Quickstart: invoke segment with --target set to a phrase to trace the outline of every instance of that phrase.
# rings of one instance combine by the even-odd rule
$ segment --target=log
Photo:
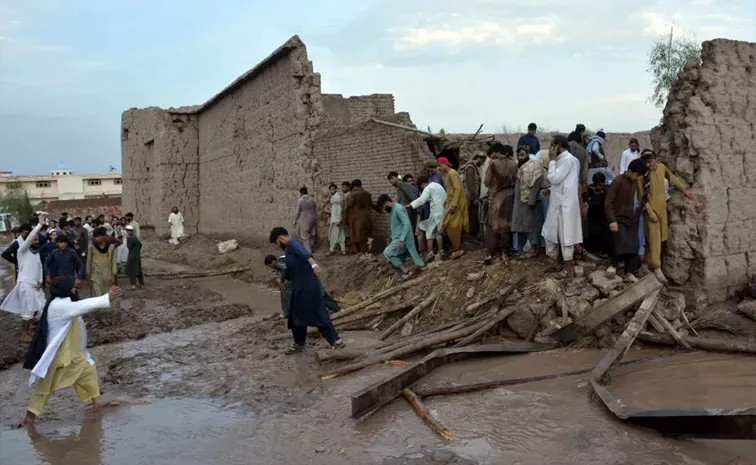
[[[497,302],[497,307],[500,307],[511,295],[514,290],[518,287],[525,277],[524,275],[520,275],[510,282],[496,294],[493,294],[480,301],[474,303],[465,308],[465,312],[469,314],[475,312],[486,305],[496,301]]]
[[[471,322],[465,322],[457,324],[447,324],[432,330],[426,331],[402,340],[392,342],[376,349],[376,353],[384,353],[389,352],[412,343],[424,340],[427,337],[445,330],[454,331],[465,327],[471,324]]]
[[[495,294],[490,296],[489,296],[482,300],[474,303],[465,308],[465,312],[468,314],[473,313],[485,306],[495,301],[500,297]]]
[[[379,336],[379,340],[384,340],[390,336],[395,331],[416,315],[426,308],[431,306],[438,298],[438,294],[434,291],[424,300],[416,306],[409,312],[388,328]]]
[[[417,299],[414,300],[400,303],[389,307],[372,310],[337,319],[334,317],[332,321],[336,327],[359,321],[365,319],[399,311],[408,308],[410,308],[416,305]]]
[[[498,313],[493,319],[482,326],[477,331],[458,342],[454,347],[457,348],[462,347],[469,344],[477,339],[502,322],[514,312],[515,308],[505,308]]]
[[[724,340],[696,337],[689,336],[682,338],[693,348],[710,351],[756,354],[756,343],[747,341],[729,340]],[[668,335],[658,335],[647,333],[640,333],[637,338],[643,341],[651,343],[670,345],[678,345],[674,338]]]
[[[402,394],[412,407],[420,418],[436,433],[446,440],[452,440],[452,435],[450,431],[444,427],[441,423],[434,419],[429,411],[425,406],[417,395],[408,388],[404,388]]]
[[[158,278],[167,280],[176,279],[185,279],[218,276],[243,272],[251,270],[251,267],[239,267],[233,269],[209,271],[187,272],[157,272],[145,273],[144,276],[147,277]],[[126,274],[119,274],[118,278],[125,278]]]
[[[368,299],[353,306],[339,311],[332,319],[334,323],[367,307],[383,299],[391,296],[422,282],[428,276],[426,275],[403,283],[381,292]]]
[[[658,309],[655,309],[650,318],[657,320],[666,331],[670,335],[675,339],[680,346],[687,350],[691,350],[692,348],[688,342],[683,339],[683,338],[671,324],[670,322],[659,313]]]
[[[364,353],[351,351],[343,349],[327,349],[323,350],[315,351],[315,357],[318,362],[335,361],[339,361],[352,360],[361,356]]]
[[[446,343],[464,337],[473,333],[484,323],[453,331],[446,331],[434,336],[429,336],[418,342],[404,346],[387,353],[380,354],[369,359],[354,363],[333,371],[324,373],[320,378],[324,380],[333,378],[351,373],[382,362],[388,360],[396,359],[413,353],[442,343]]]
[[[653,314],[649,317],[648,322],[659,334],[663,334],[666,332],[664,327],[659,320],[655,316],[655,314],[651,313]]]

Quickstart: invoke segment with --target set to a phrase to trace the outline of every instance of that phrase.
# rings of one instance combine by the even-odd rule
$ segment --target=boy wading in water
[[[24,369],[31,369],[30,386],[38,382],[31,396],[25,416],[19,426],[32,424],[54,392],[73,386],[81,402],[92,401],[95,408],[105,407],[107,402],[101,402],[96,368],[93,358],[86,348],[86,329],[82,316],[95,310],[109,308],[112,301],[121,297],[121,290],[113,285],[107,294],[79,301],[75,294],[74,279],[69,276],[62,276],[51,280],[50,292],[51,296],[44,307],[33,339],[30,344],[24,365]]]
[[[332,323],[323,298],[321,284],[317,276],[320,272],[320,268],[315,262],[311,255],[299,241],[291,237],[286,229],[282,227],[276,227],[271,232],[269,237],[270,243],[278,245],[285,253],[286,272],[291,282],[291,293],[289,305],[288,327],[292,332],[294,343],[285,353],[292,354],[303,351],[305,347],[307,334],[307,327],[317,327],[327,342],[334,348],[340,348],[345,346],[344,342],[339,336]]]

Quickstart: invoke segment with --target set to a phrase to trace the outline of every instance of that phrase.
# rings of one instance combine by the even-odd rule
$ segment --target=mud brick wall
[[[695,305],[723,301],[745,288],[756,270],[756,151],[754,143],[754,125],[756,112],[756,44],[719,39],[703,43],[702,64],[690,62],[672,86],[664,113],[663,124],[651,133],[654,146],[666,164],[694,190],[695,201],[687,201],[676,193],[670,203],[670,228],[667,257],[664,266],[665,273],[677,283],[684,283],[701,291],[696,294]]]
[[[198,119],[194,115],[173,113],[153,107],[152,108],[127,110],[122,116],[123,207],[125,211],[133,212],[140,224],[154,227],[159,234],[169,231],[167,219],[172,207],[177,206],[182,210],[188,231],[193,232],[197,231],[199,194],[198,185]]]
[[[266,238],[272,228],[278,226],[291,227],[300,187],[317,185],[320,168],[312,155],[311,133],[322,117],[322,104],[320,100],[320,76],[313,72],[312,64],[307,58],[305,46],[297,40],[290,47],[274,56],[241,85],[225,93],[203,109],[199,118],[199,187],[200,233],[222,236]]]
[[[374,203],[380,194],[385,193],[395,199],[396,189],[388,182],[387,175],[391,170],[402,174],[418,172],[426,161],[434,159],[423,139],[416,133],[369,122],[347,127],[337,127],[319,131],[315,134],[314,155],[322,165],[322,177],[325,187],[332,182],[340,186],[342,182],[361,179],[364,189],[372,193]],[[373,234],[375,238],[386,239],[389,235],[389,215],[374,213],[373,219],[374,223]],[[325,200],[329,197],[321,189],[319,198],[324,211],[330,210]],[[393,118],[392,122],[410,123],[406,114],[400,114]]]
[[[366,121],[373,117],[380,118],[392,117],[395,113],[394,97],[390,94],[373,94],[365,96],[354,96],[346,98],[339,94],[324,94],[322,98],[325,115],[325,123],[330,126],[337,125],[348,125],[361,123]]]

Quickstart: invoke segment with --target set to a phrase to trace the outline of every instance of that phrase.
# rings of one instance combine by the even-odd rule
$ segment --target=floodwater
[[[144,464],[189,465],[282,464],[297,463],[320,464],[430,464],[443,463],[540,465],[544,464],[585,465],[656,464],[723,465],[740,456],[744,463],[756,464],[755,441],[699,441],[673,440],[617,421],[592,396],[584,376],[575,376],[480,392],[426,399],[425,403],[436,418],[453,433],[453,441],[444,441],[432,433],[401,398],[364,420],[349,419],[349,394],[397,369],[378,367],[353,376],[325,382],[320,397],[310,405],[282,414],[260,415],[236,404],[193,399],[153,399],[149,405],[126,405],[95,413],[81,406],[39,422],[35,431],[6,429],[0,433],[0,464],[47,465],[135,465]],[[420,386],[427,387],[544,374],[592,367],[602,356],[601,350],[560,351],[496,358],[444,366],[422,380]],[[282,371],[274,374],[282,384],[297,385],[297,373]],[[140,349],[161,348],[160,336],[150,337]],[[627,358],[644,358],[657,353],[633,350]],[[182,344],[192,338],[173,334],[172,343]],[[635,374],[643,372],[634,364]],[[672,364],[674,359],[666,359],[663,363]],[[643,366],[660,362],[642,362]]]
[[[278,296],[267,289],[218,278],[194,281],[202,288],[222,293],[228,303],[253,303],[254,316],[213,322],[92,348],[106,399],[123,400],[123,405],[95,413],[78,402],[71,390],[55,393],[34,430],[14,429],[28,398],[28,372],[16,365],[0,373],[0,465],[229,465],[305,463],[315,465],[377,464],[388,465],[476,464],[561,465],[726,465],[739,456],[742,464],[756,465],[756,441],[700,441],[668,439],[617,420],[593,397],[585,374],[473,393],[425,399],[425,403],[435,417],[454,434],[452,441],[444,441],[429,429],[402,398],[396,400],[360,422],[350,418],[350,395],[402,369],[381,364],[348,376],[322,382],[311,352],[290,357],[280,356],[280,349],[254,340],[261,336],[249,330],[248,325],[265,314],[277,311]],[[684,407],[756,406],[747,394],[756,381],[752,358],[696,352],[617,368],[611,389],[628,404],[660,399]],[[423,388],[540,375],[591,368],[603,357],[604,351],[563,349],[544,353],[504,356],[440,367],[417,384]],[[351,347],[371,347],[372,335],[352,332],[343,334]],[[631,350],[624,360],[634,360],[661,355],[661,351]],[[150,296],[157,299],[168,287],[155,287]],[[144,308],[161,308],[157,301]]]

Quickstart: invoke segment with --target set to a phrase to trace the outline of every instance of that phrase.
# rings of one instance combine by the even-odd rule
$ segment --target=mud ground
[[[148,278],[144,289],[126,292],[111,326],[100,325],[94,315],[87,318],[89,338],[105,397],[124,401],[123,406],[95,415],[80,404],[71,390],[55,393],[39,421],[35,434],[13,428],[28,401],[27,372],[17,364],[0,373],[0,463],[57,464],[64,456],[78,463],[140,464],[156,463],[188,465],[254,463],[275,464],[294,463],[331,464],[376,463],[387,465],[476,464],[498,463],[587,465],[654,464],[726,464],[737,456],[756,464],[755,443],[674,441],[618,422],[593,399],[584,378],[572,377],[497,390],[427,400],[431,412],[454,433],[454,441],[444,443],[421,422],[403,400],[397,400],[362,422],[349,418],[349,395],[402,368],[379,366],[323,383],[317,375],[328,367],[315,363],[312,352],[324,344],[316,339],[303,355],[283,356],[284,344],[265,341],[268,334],[285,331],[277,293],[265,284],[271,277],[260,263],[249,283],[223,277],[176,280]],[[567,350],[444,366],[421,381],[428,386],[525,376],[591,367],[602,357],[601,350]],[[198,267],[154,259],[145,259],[145,271],[189,271]],[[368,349],[377,342],[370,332],[350,332],[342,334],[351,347]],[[652,366],[648,375],[637,367],[626,374],[633,377],[632,394],[643,395],[643,375],[662,383]],[[353,256],[321,260],[330,270],[336,265],[351,271],[361,268]],[[17,332],[16,323],[0,319],[2,336]],[[187,246],[186,254],[200,259],[213,253]],[[240,264],[256,254],[243,251],[233,258]],[[2,337],[2,355],[12,344],[13,337]],[[353,292],[365,292],[356,283]],[[369,280],[372,270],[361,274]]]

